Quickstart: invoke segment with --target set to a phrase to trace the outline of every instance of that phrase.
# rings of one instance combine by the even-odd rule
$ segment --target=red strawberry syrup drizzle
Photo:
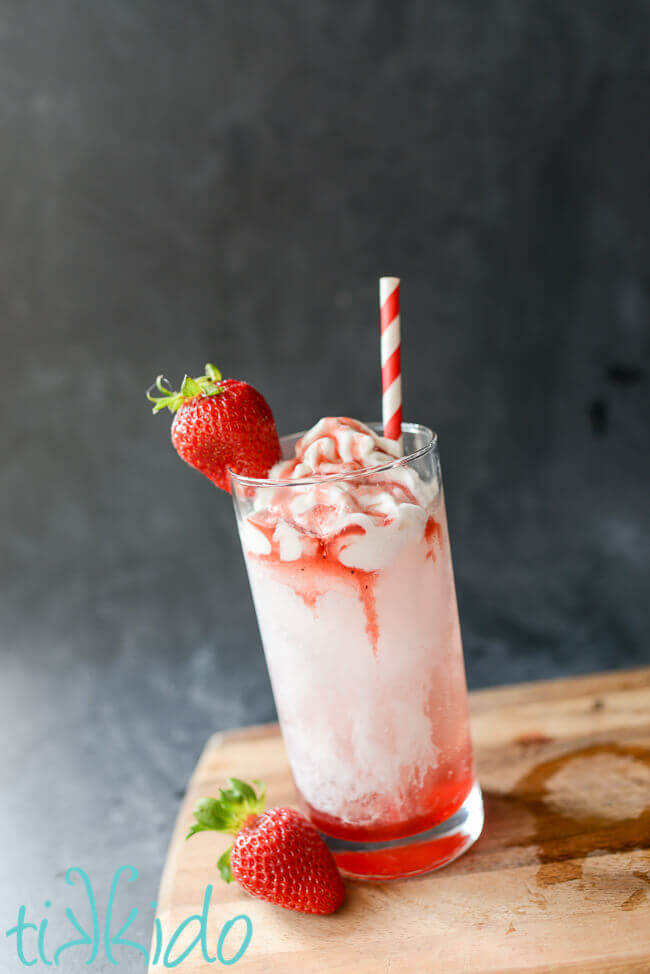
[[[302,536],[303,552],[300,558],[289,561],[282,560],[280,553],[280,543],[274,536],[278,521],[276,516],[268,510],[248,517],[249,522],[265,536],[271,548],[268,554],[264,555],[248,553],[250,557],[272,564],[285,576],[287,583],[309,608],[316,611],[318,599],[332,587],[332,581],[355,586],[364,611],[366,623],[365,629],[375,657],[378,651],[379,629],[375,587],[380,571],[370,571],[344,565],[340,560],[340,555],[350,543],[348,539],[366,534],[366,529],[360,524],[351,524],[332,535],[324,536],[313,534],[294,522],[288,522],[292,528]],[[442,542],[441,526],[431,515],[427,520],[423,539],[428,549],[426,557],[435,560],[435,545]],[[392,519],[384,516],[383,523],[388,525]]]
[[[366,533],[365,528],[356,524],[350,524],[334,535],[326,537],[310,534],[293,522],[291,526],[303,536],[304,553],[300,558],[290,561],[283,561],[280,556],[280,543],[273,537],[277,521],[269,518],[267,512],[249,517],[249,521],[264,534],[271,546],[271,552],[266,555],[248,555],[264,562],[271,562],[286,578],[287,582],[308,607],[315,611],[318,599],[330,589],[333,580],[354,585],[364,609],[366,629],[374,655],[377,654],[379,632],[375,593],[375,585],[378,573],[345,566],[339,560],[340,553],[347,547],[346,539]]]
[[[427,521],[425,529],[425,540],[429,546],[429,550],[425,558],[435,561],[435,544],[442,545],[442,531],[440,523],[430,516]]]

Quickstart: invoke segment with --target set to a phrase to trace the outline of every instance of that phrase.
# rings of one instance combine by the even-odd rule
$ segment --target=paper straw
[[[400,279],[393,277],[381,277],[379,284],[379,292],[381,335],[382,401],[382,416],[384,428],[384,436],[399,442],[400,451],[402,451],[401,425],[402,421],[401,359],[400,320]]]

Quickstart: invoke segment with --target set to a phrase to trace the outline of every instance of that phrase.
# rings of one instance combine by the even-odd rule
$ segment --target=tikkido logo
[[[60,966],[65,969],[65,960],[71,956],[69,952],[86,953],[85,966],[103,962],[99,955],[102,942],[104,955],[110,964],[118,965],[126,950],[140,953],[147,964],[162,969],[179,967],[191,954],[200,952],[204,963],[232,966],[243,957],[252,939],[253,925],[249,915],[240,914],[226,921],[220,930],[216,944],[211,949],[208,922],[213,885],[206,885],[201,913],[194,914],[181,921],[166,940],[160,919],[155,917],[151,951],[140,943],[124,936],[137,917],[138,908],[132,908],[126,920],[117,932],[113,932],[113,917],[120,878],[124,875],[128,884],[139,878],[136,867],[126,865],[118,868],[113,877],[102,926],[95,896],[90,878],[82,868],[72,867],[65,872],[65,883],[72,887],[79,882],[83,887],[91,921],[85,928],[70,907],[65,907],[65,916],[76,932],[77,936],[54,947],[47,937],[48,917],[43,918],[38,924],[27,919],[27,906],[20,905],[16,924],[6,931],[6,937],[14,938],[18,961],[25,967],[42,966]],[[47,910],[53,905],[47,899],[43,904]],[[121,949],[116,956],[113,950],[117,947]],[[156,903],[150,904],[154,910]]]

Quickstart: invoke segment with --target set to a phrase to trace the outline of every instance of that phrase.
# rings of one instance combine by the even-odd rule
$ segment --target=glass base
[[[432,829],[399,839],[370,842],[350,841],[331,837],[321,832],[337,863],[340,870],[345,876],[356,879],[380,881],[418,875],[441,868],[463,854],[478,838],[483,828],[484,818],[482,797],[479,785],[475,783],[464,802],[452,816]]]

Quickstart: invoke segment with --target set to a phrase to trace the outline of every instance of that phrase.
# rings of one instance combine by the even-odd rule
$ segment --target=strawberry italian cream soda
[[[397,279],[382,279],[383,424],[367,424],[345,417],[325,417],[306,432],[277,439],[269,435],[267,411],[255,400],[263,422],[261,439],[228,416],[227,386],[212,367],[184,391],[171,432],[178,453],[233,495],[242,546],[283,737],[295,783],[309,817],[325,839],[340,869],[350,876],[368,879],[403,877],[438,868],[464,852],[477,838],[484,824],[481,794],[475,777],[461,641],[437,441],[427,427],[401,422],[399,351],[399,291]],[[156,409],[169,404],[171,393],[159,381]],[[201,422],[191,421],[191,410],[201,411]],[[183,436],[174,435],[184,412]],[[263,445],[263,456],[255,452],[254,444]],[[201,436],[186,435],[200,426]],[[207,422],[206,411],[218,418]]]

